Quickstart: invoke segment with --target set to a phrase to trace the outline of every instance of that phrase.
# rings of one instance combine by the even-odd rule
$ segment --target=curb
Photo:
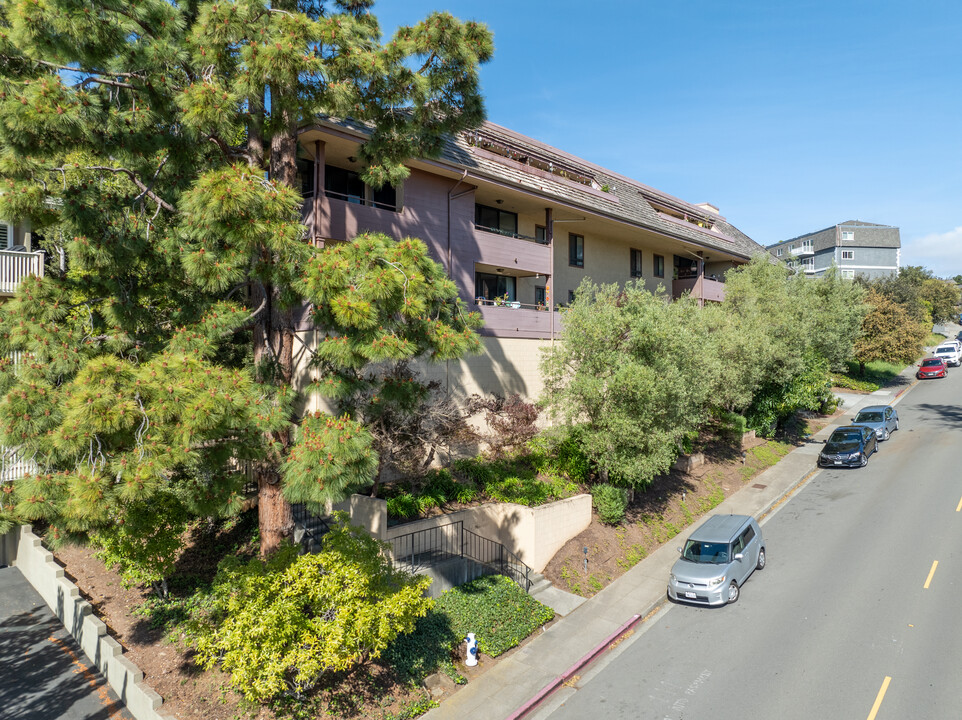
[[[518,720],[533,710],[559,687],[573,677],[577,672],[600,656],[605,651],[613,648],[622,635],[629,631],[640,621],[649,615],[635,614],[610,635],[561,674],[552,680],[548,684],[504,720]]]

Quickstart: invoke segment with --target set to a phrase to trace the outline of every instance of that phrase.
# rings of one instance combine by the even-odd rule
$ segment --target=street
[[[769,564],[746,581],[738,603],[717,609],[672,605],[641,627],[600,668],[588,670],[572,687],[563,688],[533,717],[560,720],[592,717],[670,720],[713,718],[870,718],[957,718],[962,701],[957,668],[962,649],[962,628],[954,621],[962,578],[962,486],[959,482],[962,452],[962,369],[952,368],[947,379],[923,381],[897,404],[902,426],[863,469],[822,469],[763,525]],[[813,465],[819,446],[811,445]]]

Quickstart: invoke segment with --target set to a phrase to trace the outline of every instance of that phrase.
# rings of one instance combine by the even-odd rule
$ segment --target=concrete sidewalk
[[[547,687],[560,683],[559,679],[568,671],[580,673],[583,661],[637,615],[644,621],[667,602],[666,589],[669,570],[678,557],[676,547],[679,543],[673,540],[658,549],[599,593],[584,602],[541,634],[479,676],[424,716],[428,720],[441,720],[471,717],[493,720],[522,717],[537,710],[532,701]],[[816,459],[822,444],[834,428],[850,421],[857,410],[866,405],[891,403],[914,384],[915,365],[909,365],[894,386],[867,395],[841,394],[843,414],[775,465],[759,475],[749,484],[728,498],[710,513],[752,515],[761,519],[816,472]],[[593,665],[606,662],[602,653]]]

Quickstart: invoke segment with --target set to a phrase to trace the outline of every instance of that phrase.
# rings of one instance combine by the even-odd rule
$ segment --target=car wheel
[[[739,588],[736,581],[732,580],[729,586],[728,593],[728,598],[727,603],[732,604],[736,602],[739,596]]]
[[[765,549],[766,548],[762,547],[759,552],[759,553],[756,565],[756,570],[761,570],[765,567],[766,563],[766,554]]]
[[[886,427],[883,431],[883,433],[882,440],[885,441],[889,439],[890,437],[890,431]]]
[[[864,467],[867,465],[868,459],[867,455],[863,452],[860,456],[860,467]]]

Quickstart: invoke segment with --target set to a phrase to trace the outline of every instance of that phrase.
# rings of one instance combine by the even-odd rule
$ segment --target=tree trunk
[[[279,301],[279,288],[254,282],[251,305],[258,307],[262,301],[266,303],[265,311],[260,315],[253,332],[255,366],[258,370],[258,381],[279,386],[292,386],[294,377],[293,349],[294,339],[293,315],[290,308],[281,308]],[[292,508],[282,493],[282,481],[279,468],[286,458],[292,443],[291,430],[268,433],[267,442],[276,450],[257,469],[260,539],[260,555],[265,557],[275,552],[283,541],[293,534]],[[270,176],[274,182],[294,187],[296,183],[297,126],[290,112],[278,109],[285,121],[284,129],[277,132],[271,139]],[[275,259],[264,249],[262,261],[271,265]]]

